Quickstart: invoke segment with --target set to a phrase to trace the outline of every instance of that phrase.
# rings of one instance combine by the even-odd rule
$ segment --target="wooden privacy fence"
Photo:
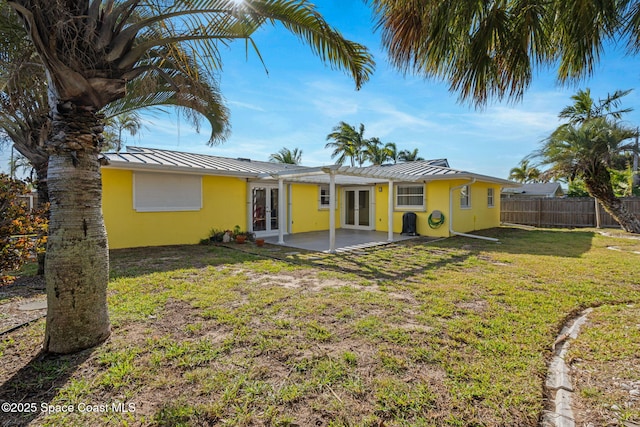
[[[593,227],[597,226],[594,198],[584,197],[586,198],[536,198],[530,199],[506,198],[501,200],[501,222],[506,223],[529,225],[539,227]],[[640,197],[632,197],[622,199],[626,208],[640,218]],[[619,227],[618,223],[599,205],[600,221],[601,227]]]

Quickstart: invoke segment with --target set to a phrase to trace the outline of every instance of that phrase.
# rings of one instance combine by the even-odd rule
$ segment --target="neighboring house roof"
[[[518,185],[518,187],[503,189],[502,193],[509,196],[536,197],[560,197],[564,196],[564,192],[561,187],[560,183],[555,182],[553,183],[530,183]]]
[[[518,186],[515,182],[459,170],[451,169],[446,159],[427,160],[375,166],[357,167],[334,165],[319,167],[307,167],[296,165],[257,161],[246,159],[235,159],[201,154],[187,153],[169,150],[135,147],[128,147],[128,153],[104,153],[103,156],[111,167],[141,170],[171,171],[245,177],[259,179],[284,179],[291,181],[318,183],[329,183],[329,173],[335,174],[337,184],[371,184],[389,180],[412,182],[418,182],[448,179],[476,179],[486,182],[496,183],[505,186]]]

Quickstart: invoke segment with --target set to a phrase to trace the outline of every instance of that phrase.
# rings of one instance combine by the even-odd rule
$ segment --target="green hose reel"
[[[438,228],[443,225],[445,221],[445,217],[440,210],[435,210],[429,215],[428,220],[428,224],[430,228],[434,229]]]

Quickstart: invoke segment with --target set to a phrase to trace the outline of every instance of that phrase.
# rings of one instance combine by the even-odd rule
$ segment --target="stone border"
[[[553,402],[554,409],[545,411],[542,420],[541,427],[575,427],[575,420],[571,405],[572,397],[574,389],[568,366],[565,360],[569,347],[571,339],[576,339],[582,325],[587,321],[587,317],[593,310],[593,308],[588,308],[580,313],[580,315],[567,321],[558,336],[553,345],[554,355],[550,363],[545,385],[547,391],[550,398]]]

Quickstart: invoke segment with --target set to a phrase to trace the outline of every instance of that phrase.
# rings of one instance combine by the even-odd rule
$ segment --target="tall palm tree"
[[[356,164],[361,167],[365,160],[363,151],[366,145],[366,139],[364,138],[365,126],[361,123],[357,130],[354,126],[342,121],[333,128],[331,133],[327,135],[326,139],[334,141],[326,144],[325,148],[334,148],[330,158],[338,158],[336,163],[342,165],[349,157],[352,168]]]
[[[301,162],[302,150],[297,148],[291,150],[285,147],[284,147],[276,153],[271,154],[269,158],[269,162],[288,164],[292,164],[299,165]]]
[[[30,161],[38,177],[35,182],[38,193],[38,201],[42,204],[48,202],[47,172],[49,155],[45,146],[50,130],[49,108],[47,98],[47,84],[44,67],[22,24],[13,10],[4,2],[0,2],[0,51],[4,53],[0,58],[0,67],[4,72],[0,76],[0,127],[7,135],[17,150]],[[149,69],[139,78],[128,82],[125,96],[105,106],[102,110],[108,123],[112,118],[121,114],[131,114],[140,109],[162,106],[174,106],[197,130],[203,117],[211,126],[210,144],[222,139],[229,131],[229,113],[222,99],[217,83],[203,75],[198,64],[179,51],[181,57],[190,64],[188,68],[159,56],[150,62]],[[200,76],[196,80],[193,75]]]
[[[379,165],[383,164],[392,158],[393,153],[391,148],[387,144],[383,145],[382,141],[377,137],[372,137],[366,141],[365,147],[363,151],[364,159],[370,161],[374,165]]]
[[[635,151],[635,143],[629,140],[637,135],[636,129],[627,128],[604,117],[597,117],[578,125],[568,124],[560,127],[549,137],[545,141],[542,148],[535,154],[541,159],[542,164],[550,165],[550,174],[556,177],[581,178],[584,182],[587,190],[621,226],[625,231],[633,233],[640,233],[640,220],[627,210],[619,199],[614,194],[609,168],[615,155],[623,151]]]
[[[425,159],[419,156],[418,155],[418,148],[416,148],[412,150],[411,151],[406,149],[405,150],[401,150],[399,154],[398,155],[398,159],[400,162],[404,162],[421,161]]]
[[[142,127],[141,116],[135,111],[130,112],[122,113],[105,120],[106,128],[114,130],[112,140],[106,139],[106,144],[109,149],[113,149],[117,152],[120,152],[122,145],[122,132],[125,131],[135,137]],[[108,134],[106,130],[104,134]]]
[[[516,182],[523,183],[533,183],[541,181],[541,172],[537,167],[529,165],[531,160],[525,159],[520,162],[519,166],[515,167],[510,170],[508,179]]]
[[[575,102],[566,107],[559,113],[559,118],[568,119],[568,123],[576,125],[597,117],[610,117],[616,120],[620,120],[624,114],[632,111],[632,108],[617,109],[621,102],[621,98],[629,94],[632,90],[617,90],[612,94],[608,94],[606,98],[597,102],[592,98],[590,89],[580,90],[570,98]]]
[[[394,164],[396,164],[398,160],[398,156],[399,154],[396,143],[392,142],[390,142],[385,144],[385,148],[388,150],[389,154],[389,160],[393,161]]]
[[[505,0],[501,1],[467,0],[366,0],[372,5],[382,36],[383,43],[393,64],[402,71],[447,81],[450,91],[458,93],[461,99],[483,105],[491,98],[520,98],[531,83],[535,69],[541,66],[557,66],[557,76],[561,82],[576,81],[593,73],[603,51],[609,46],[627,42],[629,51],[634,54],[640,50],[640,8],[637,1],[568,2],[564,0],[534,1]]]
[[[109,0],[84,0],[52,2],[48,0],[13,0],[8,2],[19,14],[47,72],[51,126],[52,131],[46,143],[49,153],[48,186],[52,204],[47,251],[46,276],[48,310],[43,350],[56,353],[69,353],[96,345],[108,337],[110,329],[106,300],[106,287],[108,279],[108,248],[101,206],[100,152],[104,119],[101,109],[127,95],[127,83],[142,78],[160,61],[174,62],[176,69],[190,70],[191,59],[196,58],[208,77],[220,70],[219,43],[227,43],[235,39],[247,39],[264,24],[278,22],[305,42],[325,61],[348,72],[359,87],[367,80],[373,68],[371,56],[363,46],[344,39],[341,34],[328,25],[312,5],[304,1],[274,0],[246,0],[241,3],[230,0],[211,0],[160,2],[149,0],[131,0],[120,2]],[[171,76],[164,76],[172,84]]]

